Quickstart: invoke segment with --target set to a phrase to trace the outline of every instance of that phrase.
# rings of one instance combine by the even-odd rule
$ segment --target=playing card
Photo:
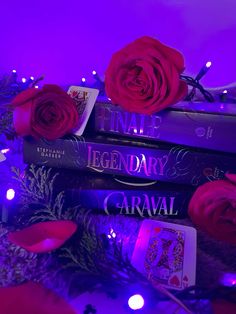
[[[95,103],[97,97],[99,93],[99,90],[95,89],[78,86],[70,86],[69,91],[68,89],[68,94],[75,100],[79,115],[79,124],[78,128],[74,133],[80,137],[83,133]]]
[[[144,220],[140,228],[138,236],[132,256],[132,263],[139,271],[143,273],[154,282],[158,283],[169,289],[181,290],[187,287],[195,284],[196,264],[196,230],[191,227],[175,224],[152,220]]]

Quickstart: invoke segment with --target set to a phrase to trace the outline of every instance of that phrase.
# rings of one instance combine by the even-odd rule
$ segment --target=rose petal
[[[22,105],[27,102],[34,98],[36,96],[40,93],[41,93],[41,91],[40,89],[30,88],[28,89],[27,89],[18,94],[13,100],[12,102],[12,106],[15,107]]]
[[[45,84],[42,89],[43,92],[46,93],[52,93],[65,95],[65,92],[60,86],[52,84]]]
[[[181,73],[182,73],[185,67],[184,66],[184,59],[182,54],[177,50],[176,49],[165,45],[156,39],[148,36],[144,36],[139,39],[138,40],[140,45],[154,46],[157,50],[162,52],[163,55],[168,56],[168,59],[175,64],[180,74]]]
[[[0,313],[3,314],[61,314],[75,314],[75,312],[66,301],[50,290],[38,283],[29,282],[18,286],[12,287],[0,288]]]
[[[16,107],[15,108],[13,114],[13,122],[14,128],[18,136],[25,136],[30,135],[31,131],[31,122],[30,124],[31,117],[31,113],[32,101],[28,101],[23,104],[24,105],[19,105]]]
[[[236,174],[232,174],[228,173],[224,175],[226,176],[225,177],[233,183],[236,184]]]
[[[74,222],[70,221],[63,220],[59,221],[53,221],[41,222],[30,226],[22,230],[9,233],[8,237],[11,242],[31,252],[39,253],[48,252],[54,250],[58,248],[62,245],[73,235],[77,228],[77,226]]]
[[[179,102],[180,101],[186,97],[188,93],[188,87],[187,83],[181,80],[179,82],[179,87],[178,92],[177,92],[175,101]]]

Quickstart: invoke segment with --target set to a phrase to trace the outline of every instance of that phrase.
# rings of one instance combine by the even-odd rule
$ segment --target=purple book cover
[[[103,214],[107,215],[114,214],[130,216],[145,217],[167,216],[170,218],[186,218],[188,205],[190,199],[195,189],[191,187],[155,181],[141,180],[138,182],[132,178],[127,178],[109,175],[103,175],[94,173],[90,174],[85,172],[77,171],[60,170],[56,169],[57,175],[54,184],[54,188],[58,191],[64,191],[66,200],[69,206],[79,206],[83,208],[91,210],[95,213]]]
[[[143,191],[137,190],[74,190],[69,191],[69,198],[72,199],[77,197],[78,203],[82,208],[86,208],[95,211],[99,213],[108,215],[113,214],[117,214],[129,216],[149,217],[162,216],[167,216],[170,218],[186,218],[188,202],[190,199],[189,194],[187,198],[186,193],[172,192],[168,191],[163,192],[152,190]]]
[[[96,103],[94,111],[95,119],[94,123],[96,132],[118,135],[128,137],[148,139],[154,141],[164,141],[172,143],[227,152],[236,153],[236,137],[231,135],[236,131],[236,107],[231,104],[207,103],[194,103],[182,102],[154,115],[146,115],[128,112],[123,110],[120,106],[116,106],[104,103]]]
[[[218,154],[206,151],[198,151],[187,147],[179,146],[153,145],[145,143],[125,141],[121,141],[114,139],[107,139],[100,137],[86,140],[82,137],[73,136],[66,139],[60,139],[53,141],[42,140],[38,141],[30,139],[24,141],[24,159],[26,163],[32,163],[52,167],[78,169],[100,173],[105,173],[115,175],[128,176],[140,178],[184,184],[189,184],[195,186],[199,185],[205,182],[223,178],[226,172],[236,173],[236,156],[228,154]]]

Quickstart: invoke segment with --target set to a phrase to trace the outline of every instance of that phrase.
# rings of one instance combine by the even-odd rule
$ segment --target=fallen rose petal
[[[12,287],[0,288],[0,313],[3,314],[75,314],[75,312],[67,302],[52,291],[37,283],[32,282],[28,282],[21,285]]]
[[[60,221],[51,221],[38,223],[24,229],[17,231],[9,233],[8,237],[11,242],[31,252],[38,253],[48,252],[54,250],[58,248],[62,245],[73,235],[77,228],[77,225],[71,221],[62,220]]]

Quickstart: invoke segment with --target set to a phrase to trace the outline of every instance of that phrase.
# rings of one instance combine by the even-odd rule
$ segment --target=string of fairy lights
[[[232,90],[236,92],[236,86],[232,85],[227,88],[222,87],[205,89],[200,82],[203,77],[205,76],[212,66],[212,61],[207,61],[205,65],[199,71],[195,78],[188,75],[180,75],[180,78],[186,82],[189,87],[189,91],[187,97],[183,100],[190,101],[199,101],[203,99],[201,97],[199,100],[199,95],[197,95],[197,91],[199,91],[205,101],[209,102],[213,102],[217,101],[231,103],[236,103],[236,100],[234,96],[229,97]],[[91,73],[95,82],[94,84],[90,84],[86,77],[82,77],[80,85],[86,87],[91,87],[98,88],[101,96],[106,96],[105,89],[105,83],[94,69]]]
[[[201,94],[204,100],[208,102],[213,102],[218,101],[230,103],[236,103],[236,97],[234,97],[236,92],[236,84],[229,85],[229,88],[220,87],[216,88],[204,88],[200,81],[205,76],[212,66],[212,61],[207,61],[194,78],[188,75],[180,75],[180,78],[188,84],[189,88],[189,92],[185,100],[188,101],[198,101],[199,95],[197,95],[197,91]],[[30,87],[39,88],[39,83],[43,80],[43,76],[36,79],[32,76],[28,78],[22,77],[19,81],[18,77],[17,72],[14,68],[10,75],[3,77],[0,81],[0,103],[5,100],[9,100],[20,92]],[[100,92],[100,96],[106,96],[105,89],[105,85],[104,81],[97,72],[96,70],[91,71],[93,82],[91,84],[90,80],[83,76],[78,84],[78,85],[84,87],[97,88]],[[230,97],[230,91],[233,91],[232,95]]]
[[[205,290],[198,287],[191,287],[175,294],[179,299],[211,299],[214,295],[214,298],[221,297],[235,302],[236,284],[236,274],[224,274],[218,287],[211,290]],[[43,77],[35,78],[31,75],[29,78],[23,77],[19,79],[17,72],[14,68],[11,73],[11,74],[3,77],[0,81],[0,116],[1,118],[1,113],[4,109],[5,103],[9,103],[13,97],[22,91],[30,87],[39,88]],[[189,92],[186,98],[187,101],[192,101],[196,98],[196,93],[198,90],[207,102],[213,102],[218,99],[223,102],[227,102],[236,103],[235,98],[230,98],[229,95],[231,89],[227,89],[221,88],[217,89],[215,94],[210,92],[204,88],[200,82],[210,69],[212,64],[209,60],[200,70],[198,74],[193,78],[186,75],[181,75],[181,79],[185,80],[189,86]],[[105,96],[105,84],[95,69],[91,73],[94,81],[91,85],[86,78],[82,77],[81,81],[78,85],[86,87],[98,88],[101,96]],[[142,293],[132,295],[128,300],[128,304],[131,310],[135,310],[142,309],[144,306],[146,301]],[[7,189],[4,190],[4,204],[14,202],[17,193],[13,187],[8,185]],[[116,231],[112,228],[106,237],[111,240],[116,238]],[[7,156],[10,152],[10,148],[0,147],[0,153]],[[5,208],[1,215],[7,215],[7,208]],[[232,84],[232,89],[236,88]],[[5,216],[1,218],[8,219]]]
[[[1,104],[4,106],[6,102],[11,101],[12,98],[24,90],[31,87],[38,88],[39,88],[39,82],[43,80],[43,76],[40,77],[35,79],[33,75],[28,78],[22,77],[19,81],[17,71],[13,69],[10,75],[4,75],[0,81],[0,106]],[[3,111],[3,107],[1,105],[0,110],[2,109]]]

